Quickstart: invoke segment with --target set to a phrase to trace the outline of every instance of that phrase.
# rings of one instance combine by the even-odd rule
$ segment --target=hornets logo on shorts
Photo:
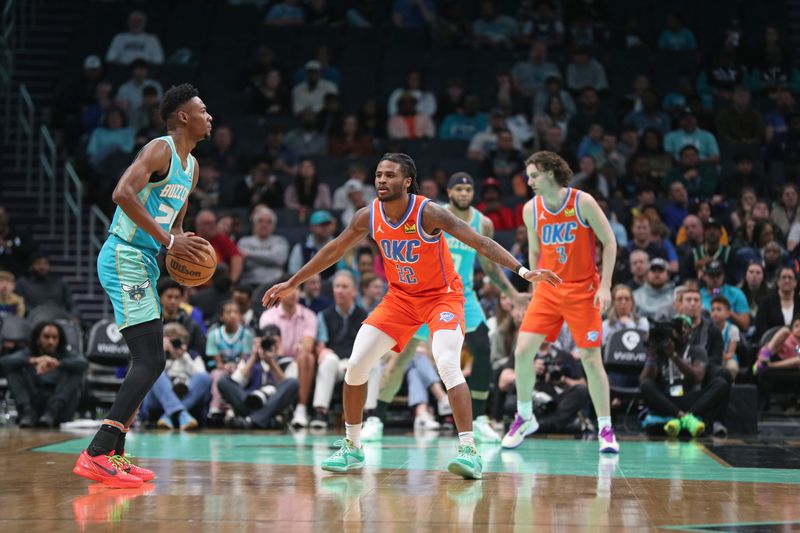
[[[145,289],[149,288],[151,283],[149,279],[138,285],[131,286],[123,284],[121,286],[122,290],[128,294],[131,300],[138,302],[142,300],[145,296]]]

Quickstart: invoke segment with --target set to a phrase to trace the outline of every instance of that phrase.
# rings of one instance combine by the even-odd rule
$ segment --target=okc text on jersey
[[[577,228],[577,222],[572,221],[568,222],[544,224],[541,229],[541,240],[543,245],[558,245],[571,243],[575,241],[575,231]]]
[[[416,263],[419,259],[419,250],[421,243],[418,239],[405,240],[387,239],[380,240],[380,246],[384,255],[388,260],[399,263],[411,264]]]

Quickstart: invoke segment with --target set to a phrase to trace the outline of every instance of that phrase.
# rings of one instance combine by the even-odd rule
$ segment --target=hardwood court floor
[[[0,532],[108,531],[168,532],[245,531],[353,531],[358,532],[493,531],[649,531],[661,529],[703,531],[800,531],[800,471],[787,468],[800,460],[800,448],[787,442],[779,445],[753,445],[735,441],[715,447],[692,443],[656,441],[623,441],[620,459],[599,457],[594,441],[531,438],[515,452],[482,446],[485,470],[483,481],[465,481],[442,470],[456,447],[453,437],[430,439],[387,435],[381,446],[366,445],[367,469],[342,476],[324,472],[315,465],[330,453],[330,445],[339,435],[316,436],[267,433],[138,433],[129,438],[128,450],[157,472],[157,479],[136,490],[108,489],[70,474],[75,457],[90,439],[75,434],[0,428]]]

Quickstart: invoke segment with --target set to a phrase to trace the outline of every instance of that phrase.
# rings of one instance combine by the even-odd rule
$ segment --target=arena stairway
[[[88,279],[85,272],[80,277],[76,275],[76,259],[74,246],[69,256],[65,255],[63,228],[63,210],[64,206],[63,177],[64,153],[58,155],[55,203],[56,232],[51,236],[48,202],[42,216],[38,210],[38,194],[28,194],[24,167],[17,169],[15,163],[16,151],[21,142],[26,149],[27,139],[17,139],[18,107],[14,104],[8,125],[10,134],[0,146],[0,167],[2,171],[2,186],[0,190],[0,202],[8,211],[16,230],[34,242],[38,249],[49,256],[52,273],[62,278],[70,287],[83,319],[92,322],[102,317],[103,305],[102,295],[88,296]],[[17,94],[22,83],[26,86],[34,103],[34,129],[36,133],[33,154],[34,160],[32,178],[34,185],[39,177],[38,150],[39,128],[47,122],[53,99],[53,91],[75,29],[79,24],[85,8],[86,0],[40,0],[37,10],[23,47],[14,52],[13,95]],[[83,234],[88,234],[88,221],[84,220]]]

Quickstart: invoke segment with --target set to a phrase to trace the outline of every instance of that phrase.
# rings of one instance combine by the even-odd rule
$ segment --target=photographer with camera
[[[682,430],[694,437],[701,435],[705,430],[704,419],[710,422],[726,400],[730,385],[721,375],[714,376],[704,385],[708,363],[708,357],[703,347],[690,344],[689,339],[693,324],[692,319],[685,315],[679,315],[670,322],[656,322],[650,331],[645,366],[640,376],[640,389],[646,404],[654,415],[669,418],[662,428],[669,437],[677,437]]]
[[[190,335],[183,326],[175,322],[171,322],[164,325],[164,350],[167,358],[165,368],[143,401],[141,411],[145,420],[151,420],[162,413],[157,423],[159,428],[174,429],[176,420],[180,430],[189,430],[197,428],[199,424],[195,416],[200,417],[204,408],[210,400],[211,378],[206,370],[202,357],[192,357],[188,350]]]
[[[581,432],[582,426],[576,419],[579,412],[587,403],[589,396],[588,390],[580,362],[569,353],[558,349],[551,343],[544,341],[534,359],[536,377],[533,398],[534,411],[537,431],[549,433]],[[505,393],[516,390],[515,358],[512,354],[500,374],[498,384],[500,407],[503,411],[513,412],[516,403],[505,399]],[[502,420],[504,412],[498,413],[496,409],[493,418]],[[510,410],[505,409],[505,405],[512,405]]]
[[[299,383],[297,379],[285,377],[284,369],[294,360],[290,357],[277,354],[282,341],[280,328],[274,325],[267,325],[254,341],[252,351],[249,357],[241,359],[232,375],[223,375],[216,384],[224,400],[231,405],[237,416],[233,422],[234,427],[245,429],[267,429],[281,427],[275,418],[298,400]]]

